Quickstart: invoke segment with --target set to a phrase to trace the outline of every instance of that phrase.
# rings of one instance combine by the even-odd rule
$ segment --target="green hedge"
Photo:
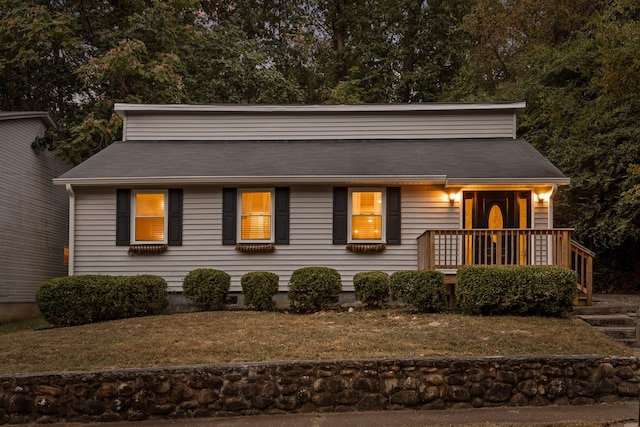
[[[55,278],[45,282],[41,285],[36,293],[36,302],[45,320],[53,326],[71,326],[109,320],[158,314],[163,312],[169,305],[166,293],[167,283],[162,277],[151,275],[129,276],[80,275]]]
[[[384,305],[387,301],[390,295],[390,281],[389,276],[386,272],[378,271],[372,271],[370,272],[360,272],[353,276],[353,281],[356,299],[366,305],[369,306],[379,307]]]
[[[242,290],[244,295],[244,302],[247,307],[259,310],[274,310],[276,307],[276,302],[272,297],[278,293],[279,287],[279,276],[274,273],[262,271],[250,272],[242,276],[241,281]]]
[[[326,267],[304,267],[294,271],[290,278],[288,295],[290,302],[291,311],[298,313],[307,313],[316,312],[328,308],[337,303],[340,293],[342,289],[341,276],[335,269]]]
[[[190,301],[191,305],[202,311],[224,310],[230,286],[230,276],[225,272],[220,270],[203,268],[193,270],[186,275],[183,281],[183,293]]]
[[[110,287],[107,293],[107,300],[112,302],[107,315],[111,319],[115,319],[133,317],[138,317],[156,314],[163,312],[168,306],[167,289],[167,283],[163,278],[153,275],[140,275],[127,277],[121,276],[115,282],[114,286]]]
[[[532,266],[470,266],[458,270],[456,285],[456,298],[458,306],[466,313],[488,315],[526,315],[559,316],[563,311],[571,310],[576,293],[576,276],[574,271],[562,267]]]
[[[400,271],[393,273],[390,277],[390,295],[393,300],[399,299],[405,301],[408,296],[410,292],[415,271]]]
[[[401,299],[406,303],[412,306],[417,310],[423,312],[440,312],[444,310],[446,306],[445,289],[445,275],[441,272],[429,270],[422,270],[418,271],[401,271],[393,273],[390,277],[391,296],[395,299]]]

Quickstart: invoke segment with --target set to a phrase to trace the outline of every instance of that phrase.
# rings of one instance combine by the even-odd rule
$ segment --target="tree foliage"
[[[470,44],[469,57],[446,97],[451,100],[527,100],[528,108],[519,120],[519,133],[556,164],[571,180],[570,186],[560,189],[556,199],[556,226],[575,227],[574,237],[596,251],[596,282],[601,289],[630,287],[638,289],[640,223],[637,166],[640,162],[640,131],[636,122],[640,112],[639,93],[640,24],[638,18],[640,8],[628,0],[611,2],[577,0],[570,2],[521,0],[491,3],[492,8],[479,7],[465,18],[465,28],[478,42]]]
[[[394,103],[399,102],[525,100],[528,107],[519,120],[519,133],[572,178],[571,186],[560,189],[556,197],[556,225],[576,228],[575,237],[597,252],[598,273],[603,286],[640,286],[640,213],[639,198],[640,132],[636,123],[640,113],[640,8],[634,0],[285,0],[31,0],[0,0],[0,110],[48,110],[59,124],[38,144],[77,164],[120,138],[121,122],[113,112],[113,103]]]

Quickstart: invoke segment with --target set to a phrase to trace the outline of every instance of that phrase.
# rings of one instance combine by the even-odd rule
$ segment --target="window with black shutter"
[[[401,200],[400,187],[374,188],[361,188],[333,187],[333,244],[340,244],[385,245],[401,245]]]
[[[183,189],[159,190],[144,190],[116,189],[116,245],[120,246],[141,245],[182,245]]]
[[[289,228],[290,192],[288,187],[277,187],[270,189],[223,188],[223,245],[230,245],[245,244],[249,245],[272,244],[289,244]]]

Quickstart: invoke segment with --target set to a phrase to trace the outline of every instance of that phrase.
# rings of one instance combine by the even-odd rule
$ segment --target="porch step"
[[[636,317],[638,308],[637,306],[628,304],[597,304],[597,303],[591,306],[573,306],[573,314],[578,316],[585,315],[591,316],[592,315],[601,315],[624,314],[632,317]]]
[[[595,328],[603,332],[612,338],[618,341],[624,342],[629,345],[636,342],[636,334],[635,327],[621,326],[600,326]]]
[[[592,326],[602,327],[625,326],[635,327],[636,319],[626,314],[592,314],[590,315],[577,315],[577,317],[583,320],[588,323]]]
[[[614,339],[627,345],[635,347],[640,346],[636,336],[636,325],[638,322],[638,307],[626,304],[596,304],[596,305],[585,307],[574,307],[573,314],[590,325]]]

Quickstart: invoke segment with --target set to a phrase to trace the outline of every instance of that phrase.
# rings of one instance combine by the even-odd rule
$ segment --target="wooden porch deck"
[[[594,253],[571,239],[572,229],[451,229],[447,230],[428,230],[418,237],[418,270],[438,270],[447,274],[447,290],[450,306],[455,307],[455,274],[458,268],[470,265],[535,265],[560,266],[574,270],[577,275],[577,295],[573,305],[592,305],[592,293],[593,285],[592,278]]]

